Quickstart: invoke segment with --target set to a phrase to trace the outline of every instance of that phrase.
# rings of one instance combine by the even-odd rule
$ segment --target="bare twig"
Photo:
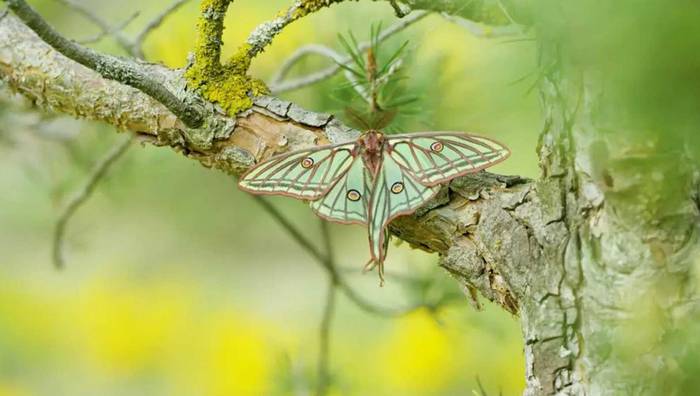
[[[321,220],[320,219],[321,237],[325,252],[325,263],[324,265],[328,271],[331,281],[333,285],[338,286],[341,282],[341,277],[335,262],[335,256],[329,229],[327,221]]]
[[[117,81],[138,89],[164,105],[188,126],[194,128],[200,127],[203,122],[203,117],[199,110],[181,100],[148,74],[142,66],[133,61],[100,53],[69,40],[61,35],[52,27],[32,8],[23,0],[5,0],[11,10],[31,29],[48,44],[67,57],[97,72],[104,78]]]
[[[335,311],[336,290],[341,281],[338,275],[334,257],[334,251],[328,225],[325,221],[321,220],[320,224],[321,228],[322,240],[326,255],[326,264],[329,271],[328,290],[322,318],[320,326],[319,343],[319,353],[317,371],[318,380],[316,396],[322,396],[326,395],[330,382],[330,372],[329,368],[330,356],[330,338],[331,326]]]
[[[329,59],[337,65],[346,63],[347,62],[346,58],[331,48],[329,47],[317,44],[312,44],[303,47],[296,51],[281,67],[277,74],[273,79],[273,84],[281,82],[294,64],[304,57],[310,55],[315,54]],[[344,75],[352,87],[365,101],[369,102],[370,98],[369,95],[361,84],[356,76],[348,70],[344,70]]]
[[[343,56],[334,50],[327,46],[318,44],[308,44],[310,45],[305,45],[297,49],[290,57],[285,60],[271,80],[271,84],[275,85],[281,83],[294,66],[302,59],[310,55],[316,55],[328,58],[334,62],[346,59]]]
[[[123,34],[122,30],[141,14],[137,11],[120,24],[113,26],[107,21],[83,5],[72,0],[54,0],[60,3],[82,15],[96,25],[100,29],[100,33],[90,38],[79,41],[82,44],[88,44],[96,42],[108,36],[114,37],[117,42],[126,52],[135,57],[144,59],[142,47],[147,36],[160,26],[166,18],[176,11],[190,0],[176,0],[167,7],[147,23],[145,27],[136,35],[134,39],[130,39]]]
[[[143,44],[148,35],[150,34],[161,25],[166,18],[178,10],[182,6],[190,0],[175,0],[166,8],[149,22],[146,25],[136,36],[133,41],[131,47],[131,52],[140,58],[143,58]]]
[[[316,396],[322,396],[326,395],[330,382],[330,349],[331,327],[335,311],[336,293],[336,286],[333,281],[329,281],[327,295],[320,327],[319,338],[319,353],[317,369],[318,381]]]
[[[477,387],[478,385],[478,391],[477,395],[480,396],[488,396],[488,394],[483,386],[483,385],[478,375],[476,377]]]
[[[326,259],[325,255],[321,252],[299,231],[290,223],[278,209],[267,200],[260,196],[254,196],[255,201],[259,203],[264,210],[277,222],[284,228],[295,241],[315,259],[320,262],[325,263]]]
[[[519,25],[514,19],[506,7],[502,2],[501,0],[496,0],[498,6],[503,13],[512,25],[518,26]]]
[[[314,45],[309,45],[298,50],[284,63],[282,68],[278,74],[270,85],[271,91],[276,94],[297,89],[320,82],[333,76],[342,69],[339,64],[348,64],[352,62],[352,58],[348,56],[337,59],[334,56],[336,52],[324,46]],[[284,81],[284,78],[298,61],[311,54],[322,55],[334,60],[336,63],[325,68],[301,77]],[[386,40],[429,15],[427,11],[417,11],[403,18],[387,28],[380,33],[377,38],[377,42],[380,43]],[[371,42],[364,42],[359,44],[358,51],[362,52],[367,50],[371,46]],[[319,48],[324,47],[323,51]]]
[[[114,37],[117,42],[125,51],[130,52],[130,42],[120,31],[139,15],[138,11],[118,26],[112,26],[111,24],[83,5],[72,0],[55,0],[83,16],[97,26],[101,32],[95,36],[89,39],[80,41],[85,44],[95,42],[106,36],[110,35]]]
[[[398,18],[402,18],[406,16],[410,13],[410,9],[406,10],[404,10],[400,4],[395,0],[389,0],[390,4],[394,10],[395,14]]]
[[[328,258],[328,257],[316,248],[312,242],[308,239],[292,224],[286,219],[282,213],[265,199],[259,196],[253,197],[273,219],[278,222],[298,244],[308,252],[328,273],[331,278],[335,280],[337,286],[347,298],[351,300],[356,306],[369,313],[382,317],[396,317],[405,315],[421,308],[426,307],[426,304],[418,304],[404,308],[393,309],[375,305],[361,297],[351,286],[344,281],[339,271]]]
[[[89,44],[97,42],[108,36],[113,36],[124,50],[130,53],[131,49],[128,47],[129,43],[127,39],[121,34],[118,34],[122,31],[134,20],[141,14],[137,11],[130,16],[122,22],[115,26],[105,30],[104,29],[99,33],[92,37],[78,41],[82,44]]]
[[[99,181],[104,177],[110,166],[116,162],[128,149],[134,137],[131,136],[122,142],[117,144],[102,158],[96,163],[83,186],[75,192],[74,196],[69,200],[59,217],[54,231],[53,246],[53,261],[56,268],[61,269],[65,266],[64,249],[65,232],[68,223],[74,214],[91,195]]]
[[[464,28],[470,32],[473,35],[480,38],[497,38],[515,36],[521,35],[524,31],[524,27],[518,24],[514,24],[499,26],[485,25],[471,20],[456,16],[451,15],[444,12],[440,14],[443,18]]]
[[[284,28],[293,22],[298,20],[310,14],[330,5],[343,2],[345,0],[326,0],[322,2],[295,1],[294,4],[282,12],[275,18],[259,25],[252,31],[247,40],[250,47],[247,54],[252,58],[262,52]]]

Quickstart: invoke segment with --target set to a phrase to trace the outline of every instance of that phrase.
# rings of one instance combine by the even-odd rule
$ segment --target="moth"
[[[385,135],[379,130],[369,129],[356,140],[345,143],[328,145],[286,153],[257,164],[240,178],[239,187],[243,190],[254,194],[287,196],[308,201],[312,210],[324,220],[346,224],[359,224],[367,226],[370,249],[370,259],[364,269],[370,270],[375,267],[383,283],[383,264],[386,257],[388,244],[387,225],[398,216],[410,214],[439,192],[441,185],[455,178],[487,168],[504,160],[510,155],[510,150],[494,140],[458,132],[431,132],[391,135]]]

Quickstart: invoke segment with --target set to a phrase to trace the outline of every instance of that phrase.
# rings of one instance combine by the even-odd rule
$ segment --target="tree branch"
[[[187,125],[195,128],[201,126],[203,121],[202,115],[193,107],[183,102],[146,72],[145,68],[135,62],[113,56],[105,55],[66,39],[55,30],[23,0],[5,0],[9,8],[31,29],[43,40],[65,56],[99,73],[102,77],[120,82],[138,89],[160,102],[175,114]]]
[[[212,104],[202,104],[207,128],[191,129],[178,120],[161,104],[139,91],[116,82],[103,79],[93,71],[77,64],[52,50],[13,16],[9,15],[0,21],[0,74],[10,87],[39,105],[50,110],[103,121],[138,134],[144,140],[160,146],[169,146],[208,167],[216,168],[233,175],[239,175],[253,164],[279,153],[321,144],[337,143],[357,138],[358,132],[341,124],[330,115],[309,112],[292,103],[265,96],[256,98],[253,107],[234,118],[229,117]],[[543,251],[539,243],[545,229],[557,227],[556,217],[541,212],[533,184],[518,178],[482,173],[455,181],[415,215],[399,218],[390,225],[391,232],[415,246],[442,255],[441,265],[453,274],[468,291],[477,289],[513,313],[518,311],[517,301],[527,286],[530,263],[536,262]],[[157,65],[148,65],[150,73],[172,89],[185,91],[182,74]],[[360,298],[348,288],[342,292],[368,311],[388,315],[404,313],[373,306]]]

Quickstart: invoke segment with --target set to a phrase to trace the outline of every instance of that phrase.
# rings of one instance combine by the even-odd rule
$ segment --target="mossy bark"
[[[698,298],[691,275],[698,246],[697,172],[691,161],[678,160],[684,157],[682,147],[668,153],[650,141],[643,131],[630,131],[625,128],[623,111],[601,113],[600,109],[623,108],[625,104],[612,102],[605,95],[607,81],[591,71],[566,64],[555,42],[541,41],[541,62],[551,66],[543,76],[540,91],[544,117],[544,127],[538,149],[543,178],[533,185],[543,213],[547,213],[545,232],[539,235],[536,228],[530,233],[542,253],[540,259],[530,263],[526,293],[519,295],[527,361],[527,395],[555,394],[588,395],[614,395],[669,394],[678,364],[665,348],[664,336],[677,331],[689,313],[684,307]]]

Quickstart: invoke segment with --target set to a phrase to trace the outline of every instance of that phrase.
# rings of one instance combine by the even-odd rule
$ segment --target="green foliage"
[[[419,98],[412,93],[404,72],[407,56],[408,40],[397,48],[390,51],[385,50],[385,45],[380,37],[382,23],[377,23],[370,26],[370,37],[368,49],[364,50],[352,32],[348,32],[346,36],[338,35],[339,41],[351,61],[347,64],[338,61],[345,74],[348,83],[339,85],[336,98],[345,108],[345,112],[348,122],[361,129],[382,129],[393,123],[397,125],[401,118],[414,115],[419,111],[415,105]]]

